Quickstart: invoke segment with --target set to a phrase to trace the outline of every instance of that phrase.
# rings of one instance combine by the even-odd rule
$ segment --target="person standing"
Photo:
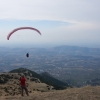
[[[25,90],[27,96],[29,96],[27,87],[26,86],[26,80],[23,74],[22,77],[21,75],[19,82],[20,80],[21,90],[21,94],[23,97],[23,90]]]

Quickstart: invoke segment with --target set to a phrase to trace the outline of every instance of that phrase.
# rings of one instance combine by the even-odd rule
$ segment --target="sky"
[[[100,48],[100,0],[0,0],[0,46],[25,46],[52,46],[65,45],[78,46],[93,47]],[[36,32],[31,30],[22,30],[18,31],[11,35],[10,39],[8,41],[7,39],[7,35],[14,29],[19,27],[23,27],[25,26],[30,27],[34,27],[40,31],[42,35],[40,35]]]

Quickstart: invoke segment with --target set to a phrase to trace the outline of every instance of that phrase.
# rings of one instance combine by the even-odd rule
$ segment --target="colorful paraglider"
[[[20,27],[18,28],[17,28],[13,30],[8,34],[7,39],[8,41],[10,37],[14,32],[15,32],[19,30],[28,29],[33,30],[37,32],[41,35],[40,31],[35,28],[31,27]]]
[[[40,31],[38,29],[31,27],[21,27],[17,28],[11,31],[7,36],[7,40],[9,40],[10,36],[15,32],[19,30],[28,29],[32,30],[37,32],[41,35]],[[27,52],[26,57],[29,57],[29,53],[28,54]]]

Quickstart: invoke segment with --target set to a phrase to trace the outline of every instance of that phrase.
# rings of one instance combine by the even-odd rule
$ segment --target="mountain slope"
[[[62,88],[63,85],[63,88],[66,87],[71,87],[66,83],[61,81],[51,76],[49,73],[45,72],[43,73],[40,74],[40,75],[54,83],[55,83],[55,87],[58,88]],[[58,87],[56,85],[57,83]]]
[[[47,74],[41,74],[41,75],[36,73],[36,72],[30,70],[25,68],[18,68],[20,69],[15,69],[9,72],[12,73],[19,73],[19,74],[23,73],[24,75],[28,75],[28,76],[37,78],[43,83],[45,83],[52,86],[56,89],[65,89],[65,88],[70,86],[66,83],[64,83],[54,78]]]
[[[19,96],[3,97],[0,97],[1,100],[100,100],[100,86],[93,86],[95,87],[89,86],[85,86],[87,87],[75,88],[71,88],[64,90],[60,90],[48,92],[38,92],[38,91],[31,94],[29,95],[31,96],[27,96],[23,97]]]

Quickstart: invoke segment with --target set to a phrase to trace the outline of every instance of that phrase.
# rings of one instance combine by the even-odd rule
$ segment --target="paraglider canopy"
[[[15,32],[19,30],[28,29],[33,30],[37,32],[41,35],[40,31],[38,29],[31,27],[20,27],[18,28],[17,28],[13,30],[8,34],[7,39],[8,41],[10,37],[14,32]]]
[[[41,35],[40,31],[38,29],[31,27],[18,27],[20,28],[16,28],[10,32],[7,36],[7,40],[9,40],[10,36],[15,32],[19,30],[28,29],[35,31]],[[28,54],[27,52],[26,57],[29,57],[29,53]]]

